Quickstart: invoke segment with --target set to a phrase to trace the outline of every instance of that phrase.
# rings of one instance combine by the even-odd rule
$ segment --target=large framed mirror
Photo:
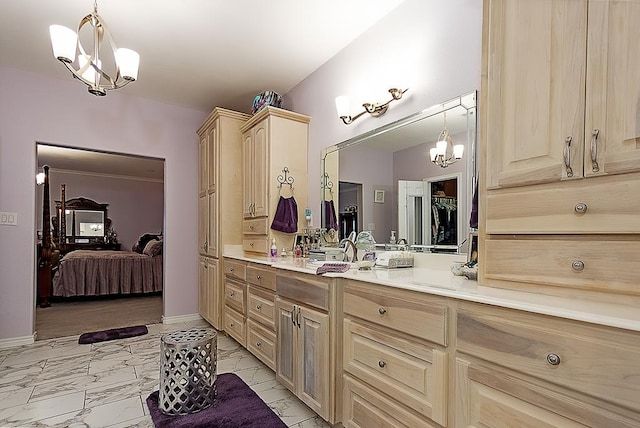
[[[56,201],[56,220],[54,221],[55,229],[60,227],[65,223],[65,234],[58,230],[54,231],[54,238],[61,239],[64,235],[65,244],[87,244],[105,241],[105,237],[108,227],[107,208],[109,204],[103,204],[84,197],[80,197],[70,199],[65,202],[64,210],[65,222],[61,222],[62,210],[62,201]]]
[[[321,154],[321,199],[322,227],[330,231],[328,241],[337,242],[355,227],[356,231],[370,230],[378,244],[390,244],[393,239],[408,244],[413,250],[459,252],[471,229],[469,225],[471,202],[477,179],[477,156],[476,152],[477,130],[477,90],[443,102],[402,119],[324,149]],[[443,167],[432,162],[430,152],[446,128],[454,143],[465,146],[462,158]]]

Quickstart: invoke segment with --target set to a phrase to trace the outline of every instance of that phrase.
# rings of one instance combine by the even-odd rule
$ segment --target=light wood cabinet
[[[344,372],[343,421],[347,427],[360,427],[365,421],[372,422],[362,409],[368,408],[381,416],[392,408],[402,409],[394,417],[398,426],[448,426],[448,363],[449,355],[446,346],[448,342],[448,308],[446,300],[414,292],[349,280],[344,284],[343,301],[343,368]],[[381,403],[386,407],[376,408],[376,402]],[[416,420],[421,420],[421,425],[411,425]]]
[[[309,117],[278,108],[266,107],[256,114],[242,126],[243,175],[242,186],[243,251],[267,254],[271,245],[271,241],[274,237],[279,248],[284,247],[290,248],[293,243],[291,234],[271,230],[270,226],[280,197],[294,197],[298,207],[298,226],[300,230],[305,220],[304,211],[307,204],[307,153]],[[277,176],[284,178],[284,168],[287,168],[287,178],[291,177],[294,181],[292,187],[286,184],[282,186]]]
[[[325,420],[329,418],[329,393],[330,379],[328,375],[329,371],[329,315],[278,297],[276,301],[276,311],[278,315],[277,350],[277,379],[313,410]]]
[[[636,1],[551,0],[543,2],[519,0],[484,0],[482,101],[480,150],[484,184],[480,193],[480,260],[479,283],[486,285],[573,296],[578,291],[593,298],[606,297],[621,302],[629,295],[640,296],[640,289],[630,285],[628,278],[640,275],[639,241],[640,227],[635,219],[640,212],[637,198],[628,197],[640,189],[640,108],[640,69],[637,64],[640,53],[639,35],[640,3]],[[627,279],[611,280],[609,258],[594,251],[602,244],[601,253],[620,255],[624,248],[628,262],[621,271]],[[560,251],[561,255],[532,263],[529,250],[539,253]],[[503,258],[507,251],[510,264]]]
[[[634,380],[640,369],[640,340],[637,334],[621,330],[512,310],[476,304],[461,303],[457,313],[456,405],[456,427],[492,426],[571,427],[636,427],[640,425],[640,384]]]
[[[199,138],[199,185],[198,218],[198,246],[200,255],[211,257],[217,265],[224,244],[242,244],[242,225],[239,217],[242,209],[239,197],[242,191],[241,176],[242,156],[240,127],[249,119],[249,115],[219,108],[215,108],[197,131]],[[215,273],[209,272],[209,282],[213,288],[210,292],[211,298],[203,302],[199,302],[199,313],[216,328],[223,329],[223,289],[222,272],[217,268]],[[226,219],[222,228],[222,218]],[[204,269],[199,270],[204,275]]]
[[[277,354],[276,349],[276,311],[275,306],[276,272],[271,267],[248,264],[246,271],[246,277],[248,286],[247,293],[247,349],[274,371],[276,371]]]
[[[201,256],[199,266],[199,298],[198,302],[199,312],[202,317],[210,323],[213,323],[215,316],[213,309],[218,306],[218,302],[215,300],[219,297],[215,291],[217,287],[216,281],[218,280],[218,260],[207,257]]]

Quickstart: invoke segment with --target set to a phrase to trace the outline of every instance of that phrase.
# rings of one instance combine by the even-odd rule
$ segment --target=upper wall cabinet
[[[640,171],[640,58],[640,25],[640,1],[545,0],[532,2],[525,0],[490,0],[485,5],[485,44],[486,102],[485,106],[487,187],[492,189],[583,178],[592,176]]]

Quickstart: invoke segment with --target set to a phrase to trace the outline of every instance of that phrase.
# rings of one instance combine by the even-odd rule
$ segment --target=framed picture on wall
[[[384,203],[385,193],[385,191],[383,190],[375,190],[374,197],[374,202],[377,203]]]

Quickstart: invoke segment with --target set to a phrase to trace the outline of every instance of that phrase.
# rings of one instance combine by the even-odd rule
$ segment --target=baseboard
[[[17,338],[0,339],[0,349],[13,347],[32,344],[35,342],[36,333],[34,333],[30,336],[16,337]]]
[[[189,322],[196,321],[200,321],[204,319],[198,314],[190,314],[186,315],[173,316],[169,317],[162,315],[162,324],[171,324]]]

